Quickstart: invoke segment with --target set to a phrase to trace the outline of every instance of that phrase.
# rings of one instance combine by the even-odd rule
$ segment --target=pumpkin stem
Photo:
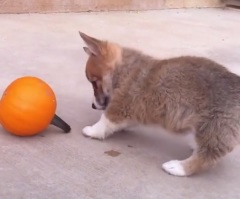
[[[69,133],[71,131],[71,127],[64,121],[58,116],[55,114],[53,120],[52,118],[51,124],[61,129],[66,133]]]

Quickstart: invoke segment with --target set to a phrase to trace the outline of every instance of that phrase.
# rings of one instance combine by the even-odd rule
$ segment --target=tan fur
[[[106,116],[110,121],[116,124],[126,123],[131,124],[139,123],[147,125],[154,125],[163,127],[172,132],[181,134],[190,131],[195,134],[195,138],[198,146],[191,157],[181,162],[187,175],[196,173],[213,165],[222,157],[233,150],[235,146],[239,143],[240,117],[240,77],[230,72],[224,67],[214,61],[204,58],[187,56],[161,60],[153,58],[133,49],[125,48],[120,48],[118,45],[98,40],[98,48],[102,50],[97,56],[90,55],[89,59],[86,66],[86,72],[89,80],[97,79],[98,85],[102,95],[108,98],[108,102],[104,108]],[[106,94],[103,87],[106,87],[112,91]],[[92,45],[90,41],[83,37],[87,45]],[[108,82],[102,81],[108,76]]]

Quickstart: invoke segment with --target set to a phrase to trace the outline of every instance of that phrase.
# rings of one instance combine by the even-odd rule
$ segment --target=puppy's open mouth
[[[92,103],[92,108],[94,109],[101,110],[105,110],[107,107],[109,102],[109,98],[107,97],[105,97],[104,100],[103,104],[99,105],[94,105],[96,104]]]

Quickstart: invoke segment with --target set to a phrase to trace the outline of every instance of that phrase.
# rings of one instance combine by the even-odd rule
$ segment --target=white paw
[[[182,165],[181,161],[177,160],[174,160],[167,162],[162,165],[163,170],[168,173],[172,175],[179,176],[186,176],[186,173]]]
[[[93,138],[99,139],[103,139],[104,137],[104,133],[100,131],[102,130],[100,129],[96,129],[95,127],[89,126],[85,126],[87,127],[83,128],[82,133],[86,136]]]

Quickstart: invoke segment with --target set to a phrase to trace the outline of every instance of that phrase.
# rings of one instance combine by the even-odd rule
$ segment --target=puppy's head
[[[111,97],[112,91],[112,74],[117,64],[121,62],[121,48],[116,44],[105,41],[100,40],[89,36],[81,32],[79,32],[80,35],[87,47],[83,47],[84,51],[88,54],[89,57],[86,64],[86,76],[89,81],[92,85],[94,93],[93,103],[92,104],[92,108],[102,110],[106,109],[107,106]]]

